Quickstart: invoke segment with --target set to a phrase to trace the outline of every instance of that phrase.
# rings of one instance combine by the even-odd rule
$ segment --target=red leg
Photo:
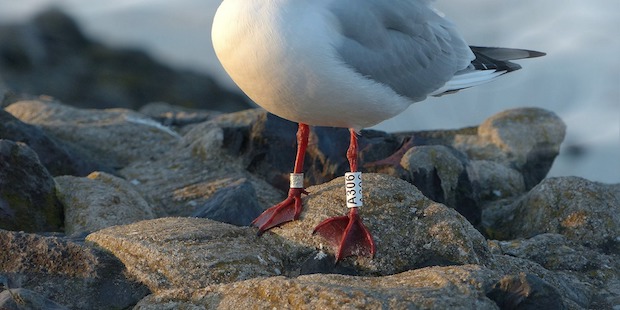
[[[284,201],[266,210],[251,223],[259,229],[258,235],[269,229],[287,222],[298,219],[302,209],[302,205],[301,194],[308,194],[303,187],[303,176],[301,176],[302,180],[300,185],[291,184],[291,188],[289,189],[288,196]],[[297,134],[297,152],[294,170],[294,174],[302,174],[305,155],[308,143],[309,131],[309,126],[306,124],[299,123]]]
[[[329,243],[338,248],[336,255],[336,262],[343,258],[354,255],[362,256],[374,256],[375,252],[375,247],[373,239],[369,231],[363,224],[361,219],[358,214],[358,207],[350,207],[348,216],[335,217],[327,219],[322,222],[314,229],[313,234],[316,233],[327,239]],[[350,145],[347,154],[350,166],[352,172],[357,172],[357,160],[358,156],[357,141],[357,137],[354,130],[350,128],[351,136]]]

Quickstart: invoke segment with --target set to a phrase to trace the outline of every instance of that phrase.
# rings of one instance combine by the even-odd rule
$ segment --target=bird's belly
[[[413,102],[397,94],[388,86],[362,76],[343,63],[334,47],[340,39],[337,27],[329,21],[324,12],[307,10],[307,8],[287,7],[289,11],[295,9],[303,10],[303,14],[290,14],[294,16],[303,16],[302,20],[287,20],[288,14],[283,14],[275,8],[261,6],[253,9],[274,9],[268,14],[255,14],[249,11],[241,12],[246,7],[234,7],[234,13],[222,13],[218,10],[214,24],[214,47],[219,60],[233,80],[251,99],[271,113],[292,121],[318,126],[346,127],[359,129],[371,126],[399,114]],[[271,17],[268,21],[253,19],[258,15]],[[234,0],[227,0],[223,4],[234,3]]]

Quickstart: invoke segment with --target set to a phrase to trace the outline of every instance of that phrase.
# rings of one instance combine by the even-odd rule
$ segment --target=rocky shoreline
[[[602,184],[575,177],[545,178],[566,134],[563,122],[554,113],[536,108],[513,109],[494,115],[477,127],[458,130],[392,134],[364,130],[360,139],[361,160],[364,167],[365,208],[361,210],[365,223],[376,237],[377,253],[374,259],[351,257],[334,266],[333,251],[310,233],[319,220],[345,212],[342,175],[347,168],[345,155],[348,134],[346,129],[316,128],[312,130],[306,162],[308,192],[301,219],[259,236],[247,225],[262,210],[283,199],[294,154],[296,125],[257,109],[228,113],[182,108],[160,103],[149,104],[136,111],[125,109],[89,110],[75,108],[46,97],[14,102],[0,112],[0,309],[109,309],[244,308],[545,309],[620,309],[620,184]]]

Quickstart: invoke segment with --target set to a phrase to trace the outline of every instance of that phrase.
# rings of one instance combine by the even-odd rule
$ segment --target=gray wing
[[[474,58],[472,52],[451,23],[436,13],[429,5],[430,1],[410,0],[369,0],[348,2],[335,0],[330,8],[341,28],[343,39],[341,45],[335,47],[343,62],[365,77],[387,85],[399,94],[417,101],[425,99],[427,95],[442,86],[453,77],[456,72],[467,67]]]

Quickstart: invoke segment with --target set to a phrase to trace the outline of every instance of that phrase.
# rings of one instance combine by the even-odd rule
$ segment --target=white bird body
[[[233,80],[251,99],[271,113],[292,121],[313,125],[353,128],[357,130],[377,124],[402,112],[412,103],[422,100],[453,78],[457,72],[468,67],[475,56],[450,23],[429,7],[429,1],[401,0],[351,0],[224,0],[216,13],[212,30],[213,45],[219,60]]]

